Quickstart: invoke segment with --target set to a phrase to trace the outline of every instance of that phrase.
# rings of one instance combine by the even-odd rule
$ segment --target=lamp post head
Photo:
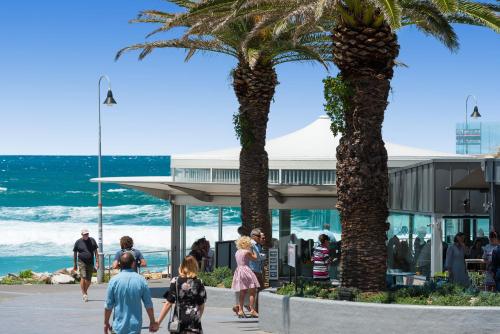
[[[117,104],[117,103],[113,97],[113,95],[111,89],[108,89],[107,96],[104,102],[102,103],[108,106],[113,106],[111,105]]]
[[[473,112],[470,117],[476,119],[481,117],[480,112],[479,114],[478,108],[479,107],[475,106]]]

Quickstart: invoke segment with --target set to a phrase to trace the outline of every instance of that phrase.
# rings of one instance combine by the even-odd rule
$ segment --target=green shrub
[[[338,300],[338,293],[337,289],[334,289],[333,291],[332,289],[328,295],[328,299],[334,300]]]
[[[223,284],[225,288],[230,288],[232,287],[232,283],[233,279],[232,277],[227,277],[223,280]]]
[[[9,276],[5,276],[0,280],[0,284],[7,285],[15,285],[24,284],[24,280],[16,277]]]
[[[230,288],[232,284],[232,277],[233,275],[231,269],[227,267],[220,267],[211,272],[202,272],[198,273],[198,278],[202,280],[202,281],[205,286],[216,287],[222,286]]]
[[[500,306],[500,293],[485,292],[481,292],[473,288],[465,289],[460,286],[446,283],[444,284],[438,284],[431,282],[423,286],[411,286],[402,288],[395,291],[372,293],[360,293],[358,289],[340,287],[335,289],[330,289],[327,285],[314,282],[302,282],[296,294],[296,289],[295,284],[285,284],[277,290],[277,294],[291,296],[302,296],[308,298],[319,298],[335,300],[345,300],[374,303],[387,303],[417,305],[465,306]]]
[[[500,295],[499,293],[485,292],[480,292],[477,297],[477,301],[472,305],[476,306],[500,306]]]
[[[22,271],[19,273],[19,277],[23,279],[31,279],[33,275],[33,273],[31,269],[29,269],[27,270]]]
[[[233,274],[230,268],[226,267],[218,267],[220,268],[215,268],[213,272],[211,273],[218,281],[223,282],[224,280],[225,279],[231,277],[232,279]]]
[[[295,296],[296,294],[296,287],[294,283],[288,283],[290,284],[285,284],[279,288],[277,290],[277,294],[281,295],[290,296]]]
[[[323,289],[325,288],[321,289],[317,295],[320,298],[324,299],[328,299],[329,293],[330,295],[330,290],[328,289]]]
[[[322,290],[320,286],[311,284],[309,285],[304,286],[303,291],[303,296],[306,297],[313,298],[318,297],[319,294],[321,290]]]
[[[389,303],[390,301],[389,297],[387,292],[380,292],[378,293],[362,293],[358,296],[357,301],[371,303]]]
[[[429,304],[433,305],[448,306],[471,306],[471,300],[472,296],[464,294],[460,294],[458,295],[435,295],[431,296],[431,301]]]
[[[428,305],[429,303],[429,299],[423,296],[416,296],[414,297],[406,297],[396,298],[394,302],[394,303],[399,304],[421,305]]]

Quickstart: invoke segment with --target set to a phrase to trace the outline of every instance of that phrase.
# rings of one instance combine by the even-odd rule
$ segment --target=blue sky
[[[127,23],[141,10],[173,8],[162,0],[117,0],[53,1],[18,0],[0,2],[0,154],[95,154],[97,150],[97,82],[101,74],[109,74],[118,105],[110,109],[103,107],[103,154],[165,154],[200,151],[238,145],[232,126],[232,114],[238,109],[228,74],[236,62],[227,56],[199,54],[188,63],[183,62],[185,53],[181,50],[157,50],[144,61],[137,61],[137,54],[129,53],[115,63],[114,54],[122,47],[142,41],[153,26]],[[401,49],[399,60],[410,67],[396,69],[384,127],[384,139],[395,143],[449,152],[454,152],[454,125],[465,118],[465,100],[468,93],[477,95],[483,121],[500,121],[500,35],[484,28],[456,26],[462,48],[453,54],[435,40],[407,27],[398,33]],[[323,114],[322,80],[327,74],[321,66],[308,64],[287,64],[278,67],[279,82],[269,121],[268,138],[279,136],[302,127]]]

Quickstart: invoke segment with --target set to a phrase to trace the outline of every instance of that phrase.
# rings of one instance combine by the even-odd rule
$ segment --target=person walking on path
[[[242,318],[246,316],[243,311],[243,305],[247,291],[249,291],[249,304],[251,317],[258,317],[258,314],[254,307],[255,305],[255,301],[256,289],[260,287],[259,281],[254,273],[249,266],[249,262],[252,260],[254,261],[258,259],[258,255],[253,250],[252,241],[249,237],[243,236],[236,241],[237,250],[235,255],[237,266],[233,276],[232,289],[240,292],[239,297],[239,304],[238,317]]]
[[[159,326],[163,321],[174,303],[178,303],[175,306],[173,319],[180,320],[180,333],[187,334],[203,334],[201,322],[201,318],[203,314],[205,304],[207,297],[205,288],[201,280],[197,278],[198,268],[198,261],[192,256],[187,256],[182,262],[179,268],[179,276],[172,279],[169,290],[164,296],[167,300],[160,313],[158,320]]]
[[[265,236],[259,228],[254,228],[250,234],[252,246],[252,252],[257,255],[257,260],[249,260],[249,266],[257,278],[260,285],[260,287],[257,291],[255,306],[256,311],[258,312],[258,292],[264,288],[263,265],[264,260],[265,262],[266,256],[263,252],[263,247],[265,240]],[[238,315],[240,309],[239,306],[239,293],[236,293],[236,302],[237,304],[233,306],[232,310]],[[250,306],[245,305],[246,309],[250,311]]]
[[[445,268],[449,274],[449,279],[450,283],[452,283],[467,287],[470,285],[470,280],[466,269],[465,260],[465,254],[466,250],[464,240],[464,235],[461,231],[455,235],[454,239],[454,243],[448,247],[446,255]]]
[[[497,233],[495,231],[491,231],[489,235],[489,243],[483,247],[483,260],[485,261],[486,265],[485,282],[485,286],[488,291],[495,291],[496,287],[495,278],[495,273],[492,267],[492,254],[493,250],[499,245]]]
[[[115,255],[114,261],[112,265],[113,269],[117,269],[120,268],[120,258],[122,254],[126,252],[130,252],[134,255],[135,261],[135,266],[132,268],[138,273],[141,267],[146,267],[147,263],[142,254],[138,249],[133,248],[134,243],[132,238],[128,236],[123,236],[120,240],[120,244],[121,250],[117,251]]]
[[[153,306],[150,291],[145,278],[140,275],[133,270],[135,259],[132,253],[126,252],[120,256],[120,262],[122,271],[111,279],[107,288],[104,315],[104,333],[107,334],[111,331],[117,334],[135,334],[141,332],[142,324],[142,309],[141,300],[144,304],[150,321],[149,328],[150,332],[156,332],[158,329],[158,324],[155,320]],[[114,312],[112,327],[109,322],[112,312]]]
[[[75,242],[73,250],[74,254],[73,263],[73,270],[77,272],[77,266],[80,274],[80,285],[84,303],[88,301],[88,290],[91,284],[92,277],[94,270],[94,255],[95,257],[95,269],[99,268],[98,246],[94,238],[89,237],[89,230],[85,228],[80,231],[82,237]]]
[[[330,262],[329,249],[329,244],[330,238],[325,234],[320,234],[318,238],[320,244],[314,248],[313,253],[312,259],[313,265],[313,279],[316,281],[329,281],[329,272],[328,267]]]

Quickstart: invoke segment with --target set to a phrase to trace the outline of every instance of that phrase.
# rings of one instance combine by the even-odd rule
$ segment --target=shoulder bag
[[[178,283],[178,277],[175,285],[176,289],[176,293],[175,308],[171,311],[168,325],[168,329],[170,333],[180,333],[180,317],[179,304]],[[177,316],[174,315],[177,314]]]

